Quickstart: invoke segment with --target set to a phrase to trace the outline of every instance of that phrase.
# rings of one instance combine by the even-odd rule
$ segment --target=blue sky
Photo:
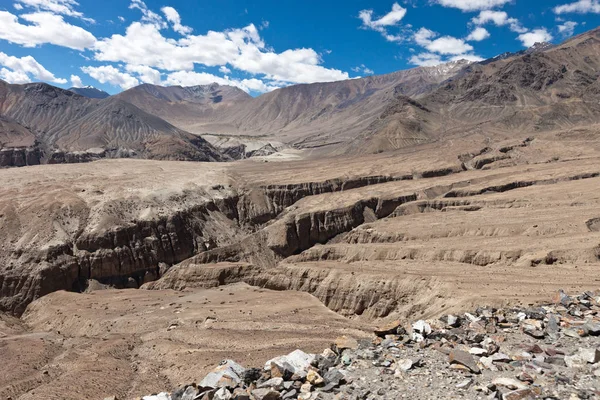
[[[165,85],[188,85],[216,83],[235,85],[255,95],[291,84],[338,80],[374,74],[382,74],[421,65],[431,66],[458,59],[480,60],[508,51],[518,51],[538,41],[560,42],[572,35],[597,27],[600,23],[600,0],[383,0],[371,1],[199,0],[0,0],[0,79],[15,83],[45,81],[61,87],[92,85],[112,93],[146,82]]]

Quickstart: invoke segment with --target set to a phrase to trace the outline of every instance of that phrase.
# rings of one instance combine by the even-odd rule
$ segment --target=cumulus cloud
[[[129,9],[138,9],[142,14],[142,21],[156,26],[157,28],[162,29],[167,28],[167,25],[160,15],[150,10],[147,6],[144,1],[140,0],[132,0],[130,4]]]
[[[121,72],[116,68],[110,65],[98,66],[100,67],[85,66],[81,68],[81,70],[99,82],[104,84],[107,83],[112,85],[121,87],[123,90],[139,85],[139,81],[129,74]]]
[[[93,19],[84,17],[84,15],[80,12],[75,10],[75,7],[80,4],[73,0],[17,0],[15,7],[18,11],[26,7],[30,7],[35,9],[38,11],[46,11],[55,14],[59,14],[83,19],[89,22],[95,22]]]
[[[407,10],[397,3],[393,3],[392,10],[383,16],[377,19],[373,19],[374,10],[368,9],[360,11],[358,16],[362,23],[362,28],[374,30],[381,33],[388,41],[398,41],[403,39],[399,36],[389,34],[387,28],[398,24],[403,19],[406,14]]]
[[[539,29],[535,29],[530,32],[524,33],[518,36],[518,39],[522,42],[523,46],[528,48],[532,46],[536,43],[548,42],[553,39],[552,35],[544,28]]]
[[[441,56],[433,53],[422,53],[420,54],[414,55],[410,58],[409,62],[414,65],[423,66],[427,67],[436,66],[443,63]]]
[[[600,14],[600,0],[580,0],[578,1],[554,7],[554,11],[556,14],[575,13],[585,14],[588,13],[593,13]]]
[[[81,78],[77,75],[72,75],[70,76],[71,86],[77,88],[83,87],[83,84]]]
[[[231,69],[230,69],[226,66],[221,66],[219,69],[220,72],[224,74],[229,74],[231,73]]]
[[[39,12],[21,15],[19,17],[6,11],[0,11],[0,38],[16,44],[22,45],[26,47],[33,47],[47,43],[78,50],[82,50],[93,47],[97,39],[89,32],[80,27],[72,25],[64,21],[63,16],[46,12]],[[30,24],[23,24],[19,22],[19,18],[29,23]]]
[[[523,27],[519,21],[515,18],[509,17],[507,13],[503,11],[495,11],[485,10],[480,12],[478,16],[475,17],[470,21],[474,24],[479,26],[491,23],[497,26],[504,26],[508,25],[511,31],[518,33],[524,33],[528,31],[527,29]]]
[[[23,83],[30,82],[34,79],[44,81],[61,84],[67,83],[67,79],[58,78],[39,63],[31,56],[26,56],[19,58],[14,56],[10,56],[0,51],[0,66],[4,67],[0,73],[0,78],[10,83]]]
[[[461,60],[476,61],[481,61],[482,58],[471,52],[475,49],[463,39],[456,38],[449,36],[436,37],[439,35],[433,31],[426,28],[421,28],[413,34],[413,39],[416,44],[424,48],[426,51],[414,55],[409,59],[409,63],[420,66],[434,66],[453,61]],[[484,32],[479,32],[474,35],[472,34],[468,36],[473,36],[482,37]]]
[[[490,37],[490,34],[485,28],[481,27],[477,27],[467,36],[466,40],[469,41],[482,41]]]
[[[157,70],[147,66],[141,65],[127,65],[125,69],[130,73],[134,73],[140,81],[144,83],[148,83],[157,85],[161,84],[161,72]]]
[[[445,36],[434,39],[433,38],[437,36],[434,32],[425,28],[422,28],[414,34],[414,39],[416,43],[425,48],[431,53],[436,53],[444,55],[452,54],[453,55],[465,54],[473,50],[472,46],[465,42],[465,40],[456,38],[449,36]]]
[[[466,12],[473,11],[487,10],[503,6],[512,0],[437,0],[436,2],[441,5],[445,7],[450,7],[459,9]]]
[[[134,22],[127,29],[125,35],[116,34],[97,43],[95,47],[96,52],[95,57],[98,61],[121,62],[132,65],[144,65],[162,70],[173,71],[192,71],[196,64],[212,67],[229,65],[241,71],[262,76],[269,80],[293,83],[308,83],[349,79],[348,73],[335,69],[329,69],[320,65],[322,61],[318,53],[310,48],[292,49],[277,53],[267,48],[253,23],[241,29],[234,29],[221,32],[210,31],[203,35],[190,35],[177,40],[164,37],[155,24]]]
[[[193,29],[187,26],[183,26],[181,23],[181,19],[179,13],[172,7],[167,6],[160,9],[165,15],[166,19],[172,24],[174,31],[183,35],[187,35],[192,33]]]
[[[559,33],[566,37],[572,36],[576,27],[579,23],[572,21],[566,21],[562,24],[558,26]]]

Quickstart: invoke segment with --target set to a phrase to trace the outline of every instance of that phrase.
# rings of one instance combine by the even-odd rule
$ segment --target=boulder
[[[266,362],[264,369],[267,370],[271,370],[272,363],[279,365],[286,363],[293,368],[293,373],[295,374],[301,371],[306,372],[311,365],[315,359],[315,354],[308,354],[300,350],[296,350],[285,356],[282,356],[274,358]]]
[[[450,352],[449,356],[449,360],[450,364],[458,364],[463,366],[467,368],[472,372],[477,374],[481,373],[480,369],[475,361],[472,356],[468,353],[464,351],[454,349]]]
[[[232,360],[223,360],[221,364],[206,376],[199,384],[200,387],[208,387],[213,388],[230,387],[232,388],[238,386],[243,380],[245,368],[238,364]]]

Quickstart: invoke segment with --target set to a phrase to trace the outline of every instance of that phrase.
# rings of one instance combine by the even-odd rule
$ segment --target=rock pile
[[[524,399],[595,399],[600,395],[600,292],[587,292],[574,298],[560,291],[550,303],[537,306],[497,309],[485,307],[460,315],[447,315],[435,321],[417,321],[409,326],[396,321],[376,329],[374,338],[370,340],[341,337],[321,354],[307,354],[300,350],[268,361],[263,368],[245,368],[231,360],[226,360],[197,384],[186,385],[173,392],[145,396],[143,400],[309,400],[446,399],[468,398],[513,400]]]

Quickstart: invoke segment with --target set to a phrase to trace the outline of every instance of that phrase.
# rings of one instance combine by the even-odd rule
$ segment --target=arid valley
[[[457,61],[357,79],[287,86],[253,98],[237,87],[215,84],[189,87],[143,84],[103,99],[41,83],[13,84],[0,82],[0,275],[0,400],[41,399],[270,399],[541,398],[593,399],[600,394],[600,31],[593,29],[555,45],[545,44],[480,62]],[[243,384],[204,387],[198,383],[223,360],[233,360],[246,367],[261,367],[270,359],[297,350],[316,355],[332,348],[302,376],[297,368],[288,374],[271,369]],[[456,354],[464,349],[470,360],[462,361]],[[507,359],[486,360],[510,351]]]

